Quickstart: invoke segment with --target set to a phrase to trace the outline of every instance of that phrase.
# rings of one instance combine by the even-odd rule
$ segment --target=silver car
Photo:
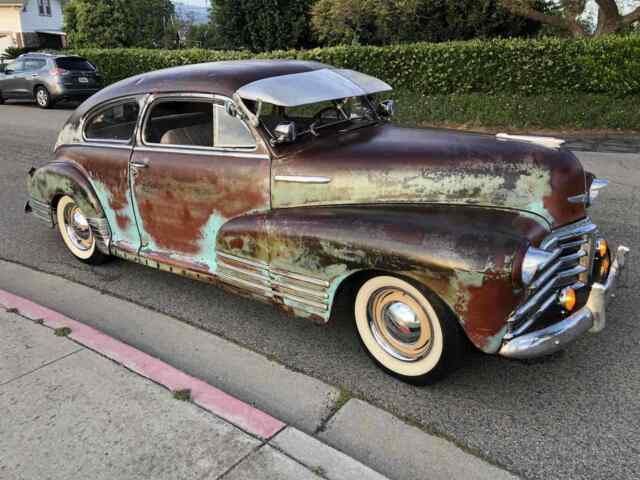
[[[77,56],[43,53],[28,53],[21,56],[5,65],[4,71],[0,75],[0,104],[9,99],[35,100],[39,107],[46,109],[63,100],[84,100],[100,90],[102,83],[101,77],[93,64],[84,58]]]

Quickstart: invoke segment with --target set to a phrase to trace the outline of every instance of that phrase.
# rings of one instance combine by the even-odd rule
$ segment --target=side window
[[[254,137],[245,124],[239,119],[228,114],[223,103],[213,103],[208,100],[161,100],[152,106],[145,125],[144,137],[145,143],[179,146],[234,148],[254,148],[256,144]]]
[[[29,60],[25,60],[24,65],[24,70],[28,72],[32,71],[36,71],[41,69],[46,65],[46,61],[41,59],[31,59]]]
[[[138,117],[139,111],[139,106],[137,101],[131,100],[101,110],[88,119],[85,129],[85,137],[90,140],[113,141],[129,141],[133,135]]]
[[[186,100],[162,100],[153,105],[145,125],[144,138],[146,143],[181,146],[213,147],[213,113],[210,101]]]
[[[250,148],[256,148],[255,138],[244,122],[239,118],[229,114],[223,104],[214,104],[215,117],[214,140],[214,146],[219,147]]]
[[[24,71],[24,62],[23,60],[19,60],[15,62],[12,67],[8,67],[15,73],[20,73]]]

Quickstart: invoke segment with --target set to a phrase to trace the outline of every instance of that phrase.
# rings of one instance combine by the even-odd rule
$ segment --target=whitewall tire
[[[354,310],[356,325],[363,345],[370,356],[381,368],[405,381],[416,384],[433,383],[454,367],[461,354],[461,339],[460,329],[456,321],[441,301],[433,294],[407,280],[392,276],[380,275],[370,279],[361,286],[356,296]]]
[[[75,258],[86,263],[94,264],[103,263],[107,256],[96,249],[96,239],[86,217],[72,197],[65,195],[58,202],[56,208],[56,218],[59,232],[67,248]]]

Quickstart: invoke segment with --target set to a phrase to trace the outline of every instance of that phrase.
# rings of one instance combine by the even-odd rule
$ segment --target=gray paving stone
[[[462,450],[452,443],[441,438],[425,433],[419,429],[406,424],[392,415],[360,400],[352,399],[332,418],[324,432],[319,435],[321,439],[391,478],[402,480],[426,479],[433,480],[467,479],[500,480],[514,480],[516,477]]]
[[[81,347],[61,337],[55,337],[52,331],[0,308],[0,385],[81,349]]]
[[[230,471],[230,473],[224,476],[224,480],[319,480],[322,478],[298,463],[269,446],[265,445],[256,452],[251,455]],[[213,480],[217,477],[210,476],[207,480]],[[322,473],[319,469],[317,473]]]
[[[58,480],[81,479],[101,480],[126,479],[194,479],[222,474],[259,445],[259,441],[191,404],[175,400],[168,391],[87,350],[83,350],[0,388],[0,431],[2,435],[0,454],[0,478],[15,480],[39,479]]]
[[[292,427],[288,427],[276,436],[270,443],[309,468],[323,472],[324,477],[330,480],[387,480],[385,477],[343,453]]]

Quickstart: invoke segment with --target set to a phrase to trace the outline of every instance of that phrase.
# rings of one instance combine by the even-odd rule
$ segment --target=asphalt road
[[[457,443],[525,477],[539,479],[623,479],[640,478],[640,369],[636,361],[640,356],[640,294],[640,260],[632,255],[625,282],[610,309],[608,328],[601,334],[582,338],[568,350],[543,361],[521,363],[471,352],[464,367],[446,380],[434,386],[421,388],[405,385],[377,370],[360,349],[353,324],[342,321],[323,328],[279,313],[275,308],[228,294],[210,286],[119,260],[96,269],[72,260],[54,230],[48,230],[23,214],[26,170],[47,162],[57,132],[71,110],[41,111],[32,105],[0,105],[0,257],[77,281],[174,316],[267,355],[289,367],[345,389]],[[640,251],[640,155],[582,154],[587,168],[613,181],[593,209],[592,216],[614,245],[622,243]],[[82,302],[82,298],[69,298],[69,302]]]

